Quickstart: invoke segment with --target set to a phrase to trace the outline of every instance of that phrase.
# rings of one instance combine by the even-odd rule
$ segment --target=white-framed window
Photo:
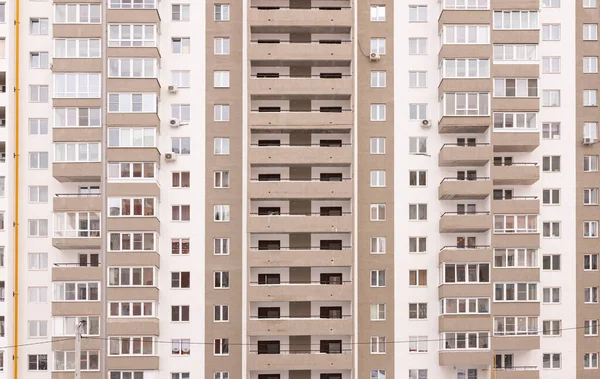
[[[54,4],[55,11],[54,24],[99,24],[101,21],[101,4]]]
[[[386,53],[386,39],[384,38],[371,38],[370,47],[371,53],[373,53],[381,55],[385,55]]]
[[[542,324],[542,335],[545,336],[560,336],[562,331],[561,324],[561,320],[544,320]]]
[[[559,205],[560,203],[560,189],[543,189],[543,195],[542,197],[543,205]]]
[[[583,40],[586,41],[597,41],[598,39],[598,24],[583,24]]]
[[[596,74],[598,73],[598,57],[584,57],[583,60],[583,73]]]
[[[409,55],[426,55],[427,53],[427,47],[428,39],[426,38],[421,37],[417,38],[409,38]]]
[[[490,283],[490,263],[444,263],[442,267],[442,282],[448,284],[456,284],[463,283],[461,284],[476,283]]]
[[[0,176],[0,198],[5,197],[6,180],[5,176]]]
[[[382,321],[386,319],[386,304],[382,303],[377,303],[379,304],[370,304],[370,320],[373,321]]]
[[[53,361],[54,361],[53,371],[57,372],[64,371],[75,371],[75,359],[80,359],[80,367],[81,371],[99,371],[99,351],[90,351],[82,350],[81,353],[80,358],[76,358],[75,351],[53,351],[54,357]]]
[[[442,72],[444,78],[490,78],[490,59],[444,59],[442,63],[443,73]]]
[[[118,180],[131,180],[135,181],[142,180],[153,180],[156,175],[156,163],[152,162],[140,163],[142,162],[120,162],[112,163],[112,162],[108,164],[108,178],[113,181]]]
[[[543,156],[542,159],[542,171],[545,172],[560,172],[561,170],[561,156]]]
[[[229,289],[230,285],[230,276],[228,271],[215,271],[213,274],[214,279],[213,286],[214,289]]]
[[[584,205],[598,205],[598,192],[599,192],[598,188],[587,188],[585,189],[584,190],[584,199],[583,201]]]
[[[217,55],[229,55],[230,53],[230,38],[228,37],[218,37],[214,38],[214,54]]]
[[[597,172],[598,170],[598,160],[599,162],[598,156],[584,156],[584,172]]]
[[[584,369],[598,369],[598,355],[597,351],[592,353],[584,353]]]
[[[370,21],[375,22],[382,22],[386,21],[386,9],[385,5],[371,5],[370,8]]]
[[[443,9],[454,10],[485,10],[489,9],[489,0],[471,0],[467,1],[463,0],[443,0]],[[464,378],[458,378],[461,379],[466,379]]]
[[[47,103],[49,98],[49,86],[45,85],[29,85],[29,102],[34,103]]]
[[[48,219],[28,219],[28,237],[48,237]],[[2,219],[4,215],[2,212]],[[4,224],[2,221],[2,226]]]
[[[188,305],[173,305],[175,306],[171,306],[171,321],[174,322],[189,322],[190,320],[190,306]]]
[[[171,117],[180,121],[187,122],[189,122],[191,118],[191,108],[190,104],[172,104],[171,107]]]
[[[544,270],[555,271],[559,271],[561,268],[561,255],[559,254],[544,254],[542,257],[542,269]]]
[[[122,287],[137,287],[156,286],[157,272],[154,267],[109,267],[108,277],[109,275],[109,286]]]
[[[412,121],[419,121],[427,119],[427,104],[409,104],[409,120]]]
[[[426,154],[427,152],[427,137],[409,137],[409,154]]]
[[[172,140],[172,152],[177,154],[184,155],[189,155],[191,152],[191,141],[189,137],[172,137],[171,142]]]
[[[490,116],[490,93],[445,93],[443,97],[444,112],[444,116]]]
[[[426,353],[428,350],[428,337],[426,336],[409,336],[409,353]]]
[[[409,253],[425,253],[427,250],[427,238],[425,237],[409,237]]]
[[[559,122],[548,122],[546,123],[542,123],[542,139],[560,139],[561,135],[561,123]]]
[[[228,238],[218,237],[220,238],[214,238],[214,255],[229,255],[230,251],[230,239]]]
[[[598,297],[599,287],[585,287],[584,290],[584,302],[590,304],[597,304],[598,302]]]
[[[409,71],[409,88],[426,88],[427,86],[427,71]]]
[[[79,162],[100,162],[100,143],[90,142],[86,143],[56,142],[54,145],[54,163]]]
[[[440,314],[445,315],[474,314],[490,314],[490,298],[445,298],[440,300]]]
[[[516,316],[496,316],[494,319],[494,336],[537,335],[538,331],[538,317]]]
[[[109,378],[112,379],[144,379],[144,372],[146,371],[138,370],[121,370],[117,371],[111,370],[109,372]],[[182,379],[191,379],[188,377],[186,378],[181,378]],[[121,0],[124,1],[128,1],[126,0]],[[176,379],[180,379],[180,378],[176,378]]]
[[[440,350],[486,350],[490,348],[490,337],[489,332],[448,332],[440,334]]]
[[[584,90],[583,93],[583,105],[586,106],[597,107],[598,105],[598,90]]]
[[[560,222],[558,221],[544,221],[542,227],[542,236],[545,238],[560,238]]]
[[[422,287],[427,286],[427,270],[409,270],[409,286],[416,287]]]
[[[229,188],[230,186],[230,172],[228,171],[215,171],[214,174],[214,188]]]
[[[42,271],[48,269],[48,253],[28,253],[28,271]]]
[[[543,293],[542,300],[544,304],[559,304],[561,301],[561,288],[559,287],[546,287],[544,288],[543,289]]]
[[[29,25],[29,30],[31,35],[48,35],[49,29],[49,22],[48,18],[30,18]]]
[[[41,338],[48,337],[48,320],[28,320],[28,338]]]
[[[443,30],[443,44],[489,44],[490,38],[489,25],[444,25]]]
[[[426,320],[427,318],[427,303],[409,303],[409,316],[408,318],[412,320]]]
[[[109,36],[108,47],[153,47],[157,46],[157,26],[154,24],[108,24]]]
[[[370,273],[370,286],[373,287],[385,287],[386,285],[386,274],[385,270],[371,270]]]
[[[230,5],[228,4],[215,4],[214,9],[214,21],[229,21],[230,19]]]
[[[145,336],[126,336],[116,337],[111,336],[108,341],[109,347],[108,356],[152,356],[157,354],[157,349],[155,337]]]
[[[411,221],[423,221],[427,220],[427,204],[425,203],[421,203],[419,204],[409,204],[409,215],[408,219]]]
[[[597,8],[598,6],[598,0],[583,0],[583,7],[586,8]]]
[[[584,238],[598,238],[598,221],[584,221],[583,224],[583,228],[584,232],[583,234]]]
[[[109,77],[116,78],[155,78],[157,74],[157,60],[153,58],[109,58]]]
[[[152,317],[156,317],[156,303],[151,301],[117,301],[108,303],[109,309],[109,317],[113,318],[118,317],[145,317],[143,318]]]
[[[29,169],[48,169],[48,163],[49,159],[48,156],[48,152],[30,152],[29,155]]]
[[[370,204],[370,220],[373,221],[385,221],[386,219],[386,204]]]
[[[538,97],[538,79],[518,78],[494,78],[494,97]]]
[[[28,361],[28,370],[31,371],[47,371],[48,369],[48,358],[46,354],[29,354],[27,355]]]
[[[157,237],[154,232],[111,232],[109,235],[109,251],[156,251]]]
[[[494,61],[511,61],[509,62],[518,61],[529,61],[533,62],[538,60],[538,45],[526,44],[495,44],[493,47],[493,53]]]
[[[174,221],[190,221],[191,217],[191,209],[190,205],[172,205],[172,216],[171,220]]]
[[[214,138],[214,154],[217,155],[229,155],[230,153],[230,139],[227,137],[216,137],[218,138]]]
[[[101,123],[101,108],[54,108],[54,126],[52,127],[58,128],[81,127],[100,127]]]
[[[371,87],[374,88],[382,88],[386,87],[386,71],[371,71]]]
[[[28,303],[33,304],[40,304],[47,303],[48,299],[48,288],[46,287],[28,287]]]
[[[48,186],[29,186],[29,202],[32,203],[47,203],[48,201]]]
[[[56,38],[54,41],[54,51],[53,58],[101,58],[101,39],[97,38],[84,38],[80,39],[76,38]]]
[[[230,206],[228,205],[214,205],[214,219],[212,219],[216,222],[229,222],[230,220]]]
[[[116,128],[112,127],[108,129],[108,147],[156,147],[156,128],[152,127],[128,127]]]
[[[171,239],[171,254],[174,255],[189,255],[190,253],[190,239],[188,238],[175,238]]]
[[[156,9],[156,0],[133,0],[135,1],[127,0],[111,0],[109,3],[109,8],[112,9]],[[139,379],[137,378],[133,377],[135,379]],[[122,378],[117,378],[120,379]]]
[[[191,286],[190,280],[191,282],[190,272],[171,272],[171,289],[189,289]]]
[[[425,5],[409,5],[409,22],[427,22],[427,13],[428,7]]]
[[[383,137],[372,137],[374,138],[370,138],[370,154],[385,154],[385,143],[386,139]]]
[[[215,305],[214,308],[214,316],[213,318],[214,322],[229,322],[229,306],[227,305]]]
[[[559,24],[543,24],[542,27],[542,40],[545,41],[557,41],[561,39],[561,25]]]
[[[214,121],[221,122],[225,122],[229,121],[230,111],[230,106],[227,104],[215,104],[214,107]]]
[[[561,354],[559,353],[544,353],[543,356],[543,368],[546,369],[560,369],[561,367]]]
[[[386,379],[386,370],[382,369],[371,369],[370,372],[370,379]]]
[[[371,237],[370,240],[370,253],[373,254],[385,254],[386,252],[386,238],[384,237]]]
[[[536,249],[518,248],[498,248],[494,250],[494,268],[533,268],[538,267],[538,253]]]
[[[214,374],[214,379],[229,379],[229,372],[227,371],[215,371]],[[187,378],[180,378],[183,379],[190,379],[189,377]]]
[[[89,301],[100,301],[100,282],[53,282],[53,302],[63,302],[76,301],[80,302]]]
[[[214,341],[214,350],[213,352],[215,356],[225,356],[229,355],[229,339],[227,338],[216,338]]]
[[[557,74],[561,72],[561,58],[562,57],[559,56],[555,57],[543,57],[542,60],[542,73],[547,74]]]
[[[589,138],[596,141],[598,140],[598,123],[596,122],[584,122],[583,129],[583,137],[585,138]]]
[[[519,129],[523,130],[532,129],[537,129],[537,113],[533,112],[494,112],[493,114],[494,130],[512,130]]]
[[[541,6],[544,8],[560,8],[560,6],[561,0],[542,0],[542,2]]]
[[[599,266],[598,265],[599,255],[597,254],[585,254],[584,257],[584,270],[589,271],[597,271]]]
[[[538,231],[537,221],[538,215],[528,215],[524,214],[514,215],[502,215],[496,214],[494,217],[494,233],[537,233]]]
[[[385,121],[386,119],[386,104],[371,104],[370,107],[371,111],[371,115],[370,120],[373,121]]]
[[[587,336],[598,336],[598,320],[585,320],[584,323],[584,335]]]
[[[412,187],[426,187],[427,185],[427,171],[425,170],[409,170],[409,186]]]
[[[108,113],[156,113],[157,103],[156,93],[108,93]]]
[[[190,5],[188,4],[172,4],[172,21],[190,21]]]
[[[30,68],[33,69],[45,69],[49,67],[49,53],[47,52],[30,52]]]
[[[230,84],[230,72],[228,71],[215,71],[214,74],[214,87],[217,88],[229,88]]]
[[[385,354],[386,352],[386,337],[382,336],[374,336],[370,337],[370,353],[373,354]]]
[[[531,11],[524,10],[522,11],[494,11],[494,29],[515,30],[524,30],[539,29],[539,12],[531,10]]]
[[[373,187],[386,187],[386,171],[384,170],[371,170],[370,173],[370,186]]]
[[[495,283],[494,300],[496,302],[538,302],[538,296],[537,283]]]

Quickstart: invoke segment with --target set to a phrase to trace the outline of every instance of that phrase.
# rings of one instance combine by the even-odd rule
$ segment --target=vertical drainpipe
[[[108,376],[106,359],[108,354],[107,345],[107,298],[106,293],[107,271],[107,233],[106,229],[107,223],[107,217],[106,213],[107,205],[107,147],[106,140],[107,130],[106,126],[107,112],[107,71],[108,49],[107,30],[108,26],[107,17],[107,10],[108,4],[107,0],[102,0],[102,55],[101,92],[102,100],[101,111],[102,119],[101,123],[102,127],[101,140],[101,162],[102,166],[100,190],[101,194],[101,212],[100,221],[101,239],[100,266],[102,274],[100,286],[101,304],[100,324],[101,350],[100,369],[101,377],[105,378]]]
[[[14,90],[15,102],[15,127],[14,131],[15,137],[15,152],[14,156],[15,160],[14,173],[15,171],[14,182],[15,197],[14,216],[14,262],[13,295],[13,346],[13,378],[18,379],[18,356],[19,334],[19,94],[19,72],[20,50],[19,46],[20,30],[20,0],[15,0],[15,19],[14,23],[15,29],[15,86]]]

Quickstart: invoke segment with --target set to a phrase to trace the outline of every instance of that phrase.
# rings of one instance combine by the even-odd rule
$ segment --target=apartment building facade
[[[0,7],[0,180],[0,377],[71,378],[75,369],[75,330],[81,323],[83,332],[80,362],[83,378],[138,379],[292,379],[411,378],[485,379],[596,378],[599,352],[598,189],[599,56],[597,0],[417,0],[413,1],[265,0],[186,2],[171,0],[6,0]]]

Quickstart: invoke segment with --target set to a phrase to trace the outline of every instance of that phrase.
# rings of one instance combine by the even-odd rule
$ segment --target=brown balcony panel
[[[310,319],[301,319],[296,318],[292,319],[253,319],[248,321],[248,335],[253,336],[279,336],[302,335],[309,331],[313,335],[351,335],[353,332],[353,323],[351,318],[341,319],[322,319],[318,318]]]
[[[492,314],[499,316],[540,316],[540,302],[491,302],[491,310]]]
[[[488,230],[492,227],[492,216],[489,214],[485,214],[465,214],[461,215],[455,214],[447,214],[441,217],[439,223],[439,229],[440,233],[473,233],[484,232]]]
[[[440,183],[438,190],[438,196],[440,200],[451,200],[474,199],[486,199],[492,192],[493,188],[491,180],[445,180]]]
[[[107,231],[133,231],[131,232],[140,231],[152,231],[160,233],[160,220],[156,217],[109,217],[107,220]]]
[[[351,95],[353,91],[353,79],[349,77],[340,79],[302,78],[276,78],[272,79],[260,78],[254,78],[249,80],[249,94],[252,96],[259,96],[272,95],[283,96],[306,95],[321,95],[325,94],[333,96]]]
[[[493,288],[492,284],[443,284],[438,287],[438,296],[441,300],[441,298],[468,297],[493,297]]]
[[[53,337],[51,345],[53,350],[60,350],[75,351],[75,340],[60,336],[61,337]],[[100,350],[102,345],[102,341],[99,336],[89,336],[92,338],[82,338],[81,342],[81,346],[82,350]],[[72,379],[72,377],[68,378]]]
[[[81,373],[81,379],[103,379],[103,375],[98,371],[88,372],[84,371],[82,372]],[[51,379],[71,379],[75,376],[73,372],[52,372],[51,375]],[[73,350],[75,349],[70,349]]]
[[[259,355],[250,353],[248,356],[248,365],[247,369],[251,371],[262,370],[276,371],[287,370],[329,370],[352,369],[352,353],[338,354],[263,354]]]
[[[491,136],[493,148],[495,152],[532,152],[540,145],[540,132],[493,132]]]
[[[93,128],[53,128],[53,142],[100,142],[102,139],[102,128],[98,127]]]
[[[438,60],[457,58],[477,58],[488,59],[493,56],[493,52],[492,45],[490,44],[471,45],[467,44],[443,44],[439,52],[438,56]]]
[[[299,44],[293,43],[267,44],[251,42],[248,46],[248,53],[250,61],[263,60],[275,60],[279,61],[292,60],[318,61],[321,60],[341,60],[350,61],[353,57],[353,47],[352,43],[332,44],[306,43]]]
[[[99,196],[78,196],[62,195],[64,196],[53,197],[53,212],[89,211],[100,211],[102,208],[102,197],[98,195]]]
[[[492,234],[492,245],[496,248],[511,248],[515,247],[526,248],[540,248],[540,233],[518,234]]]
[[[442,366],[489,366],[493,364],[493,355],[491,351],[469,350],[465,350],[461,351],[439,351],[439,365]]]
[[[492,268],[492,277],[495,282],[536,282],[540,281],[540,268]]]
[[[106,14],[106,18],[108,23],[141,23],[146,24],[155,23],[159,23],[161,19],[157,9],[128,9],[124,10],[118,9],[108,9]]]
[[[439,121],[438,128],[439,133],[484,133],[492,123],[490,116],[445,116]]]
[[[538,112],[541,106],[539,98],[492,98],[492,107],[495,112],[507,111],[509,112],[514,111],[519,112],[519,111],[523,112],[527,111],[534,112]]]
[[[491,64],[491,77],[508,78],[538,78],[540,74],[539,64],[512,64]]]
[[[53,38],[102,38],[102,24],[53,24]]]
[[[441,97],[444,93],[449,92],[492,92],[493,88],[491,79],[485,78],[485,79],[445,78],[440,83],[438,87],[438,95]]]
[[[74,265],[64,266],[52,267],[52,281],[87,281],[85,280],[94,281],[100,281],[102,278],[102,271],[101,267],[81,267]]]
[[[249,150],[249,164],[341,164],[345,163],[348,164],[352,162],[353,146],[331,147],[305,146],[298,147],[294,146],[284,147],[251,147]]]
[[[107,196],[139,196],[160,197],[160,188],[157,182],[131,182],[121,183],[115,182],[117,183],[107,183]]]
[[[253,129],[267,129],[271,128],[282,129],[300,129],[304,128],[317,129],[322,128],[324,129],[347,130],[353,127],[354,121],[354,116],[353,112],[328,113],[329,112],[251,112],[249,115],[249,123]]]
[[[102,105],[102,98],[52,98],[52,105],[54,108],[75,107],[85,107],[100,108]]]
[[[486,315],[443,315],[438,317],[439,332],[468,331],[492,331],[492,326],[493,324],[491,316],[488,314]]]
[[[106,266],[153,266],[160,267],[160,255],[155,252],[126,252],[128,253],[109,252],[107,255],[107,261]]]
[[[530,369],[518,369],[520,368],[513,369],[499,369],[495,371],[495,375],[496,379],[540,379],[539,369],[533,367]]]
[[[51,66],[53,72],[102,72],[102,59],[98,58],[53,58],[52,61],[52,68]]]
[[[160,154],[157,148],[108,148],[107,151],[107,162],[160,162]]]
[[[439,166],[444,167],[469,166],[474,166],[481,167],[486,165],[492,157],[492,145],[464,146],[444,145],[440,151],[438,157]]]
[[[352,300],[353,297],[352,292],[353,287],[351,283],[345,283],[341,285],[330,285],[308,284],[304,285],[300,284],[284,285],[250,285],[248,288],[248,301],[278,301],[282,302],[295,301],[339,301]]]
[[[495,351],[508,351],[531,350],[538,350],[540,347],[540,336],[504,336],[502,337],[494,337],[493,342],[493,346]]]
[[[159,370],[159,356],[125,356],[121,357],[115,356],[107,356],[106,361],[107,367],[111,370],[129,370],[133,367],[137,370]]]
[[[444,24],[491,24],[492,20],[492,15],[490,10],[453,10],[450,9],[446,10],[442,10],[442,11],[438,20],[439,29],[441,30]]]
[[[352,265],[353,259],[353,254],[350,248],[345,250],[286,250],[280,251],[260,250],[251,250],[248,254],[248,267],[254,267],[324,267],[328,266],[337,267],[348,266]]]
[[[491,0],[491,9],[496,10],[539,10],[540,4],[539,0]]]
[[[96,316],[100,315],[102,311],[102,303],[99,301],[86,301],[78,302],[72,301],[74,302],[52,302],[52,316],[88,316],[86,315]]]
[[[159,318],[124,318],[120,319],[116,318],[109,318],[107,324],[107,335],[112,336],[123,336],[127,335],[140,336],[159,336]]]
[[[102,173],[102,163],[98,162],[85,162],[83,163],[53,163],[52,168],[54,178],[60,182],[100,182]]]
[[[450,263],[453,262],[459,263],[468,262],[491,262],[493,256],[491,247],[489,248],[459,249],[455,248],[445,248],[440,251],[439,256],[439,263],[446,262]]]
[[[516,200],[491,200],[491,207],[493,214],[540,214],[540,201],[537,199],[522,199]]]
[[[268,10],[260,10],[255,8],[251,8],[248,13],[248,22],[249,26],[270,27],[274,27],[280,26],[285,27],[293,27],[297,26],[312,27],[349,26],[353,26],[353,13],[352,9],[331,10],[309,9],[290,9]],[[278,31],[274,28],[274,33]]]
[[[264,182],[252,181],[249,185],[249,198],[254,199],[285,198],[307,198],[311,199],[326,198],[348,198],[352,197],[353,188],[353,184],[351,180],[337,182],[322,182],[316,181],[310,182],[297,181],[299,182]]]
[[[128,47],[124,48],[118,47],[108,47],[108,57],[120,57],[143,58],[161,58],[160,53],[157,47]]]
[[[154,287],[128,287],[130,288],[122,287],[109,287],[106,289],[107,297],[107,301],[118,301],[129,300],[133,299],[142,301],[143,300],[150,300],[159,301],[159,292],[158,288]]]
[[[310,216],[297,216],[291,215],[289,216],[250,216],[248,219],[248,231],[252,233],[266,233],[270,232],[287,233],[301,231],[305,233],[314,233],[331,231],[342,232],[348,232],[352,231],[353,225],[353,218],[351,215],[333,216],[320,216],[316,215]]]
[[[540,34],[539,30],[491,30],[491,44],[538,44],[540,41]]]
[[[101,238],[52,238],[52,245],[56,248],[60,250],[70,250],[93,249],[101,249]]]
[[[108,127],[115,126],[143,126],[148,127],[152,126],[159,127],[160,125],[160,119],[157,113],[108,113],[106,116],[106,122]]]
[[[539,166],[531,164],[532,165],[522,165],[500,166],[491,166],[491,175],[494,185],[529,185],[533,184],[539,180],[540,174]]]
[[[78,3],[98,3],[98,4],[102,3],[102,0],[78,0]],[[53,3],[55,4],[64,3],[62,4],[69,3],[73,3],[73,1],[71,0],[53,0]]]
[[[108,78],[107,81],[107,92],[155,92],[159,97],[161,87],[158,79],[154,78]]]

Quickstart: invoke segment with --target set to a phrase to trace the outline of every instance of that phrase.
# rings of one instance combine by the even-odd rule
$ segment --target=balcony
[[[524,267],[505,267],[501,268],[492,268],[492,276],[494,279],[494,281],[503,282],[517,282],[521,281],[540,282],[540,271],[541,271],[539,267],[524,268]]]
[[[157,181],[153,181],[145,182],[121,182],[123,183],[115,182],[111,183],[110,181],[107,185],[107,193],[109,197],[131,197],[136,196],[149,197],[153,197],[160,198],[160,187]]]
[[[98,265],[94,266],[90,265],[82,265],[79,263],[55,263],[52,269],[52,281],[86,281],[84,280],[98,281],[102,279],[102,268]]]
[[[438,317],[438,327],[440,332],[451,332],[456,330],[467,331],[491,331],[492,325],[492,319],[490,314],[470,314],[466,315],[442,315]]]
[[[440,167],[453,167],[460,166],[481,167],[486,165],[492,158],[492,145],[485,143],[479,143],[474,145],[444,144],[441,149],[438,156],[438,163]]]
[[[338,301],[348,301],[353,299],[353,286],[351,282],[342,282],[342,284],[321,284],[321,282],[299,283],[291,283],[281,282],[280,284],[272,285],[259,285],[256,283],[251,283],[248,287],[248,301],[269,301],[273,302],[306,301],[329,301],[333,300]]]
[[[314,61],[325,60],[350,61],[353,57],[353,46],[350,40],[342,40],[335,44],[314,42],[300,43],[291,43],[288,41],[280,41],[276,43],[260,43],[253,39],[248,45],[248,53],[250,61],[276,61],[295,60]]]
[[[540,349],[540,335],[534,335],[532,336],[497,336],[494,338],[493,345],[495,351],[503,351],[536,350]]]
[[[153,266],[160,267],[160,255],[156,252],[141,252],[137,251],[133,253],[127,252],[110,252],[107,256],[107,265],[114,266],[147,266],[145,267]]]
[[[58,128],[56,127],[52,129],[54,142],[98,142],[102,140],[102,128],[98,127],[92,127],[62,128]]]
[[[491,306],[493,314],[500,315],[508,315],[531,316],[539,316],[541,307],[539,302],[492,302]]]
[[[159,318],[145,318],[141,319],[131,318],[112,318],[108,320],[107,327],[107,335],[112,336],[122,336],[126,335],[143,336],[151,335],[158,336],[159,334]]]
[[[493,365],[493,355],[491,351],[472,350],[452,351],[442,351],[439,352],[439,365],[442,366],[489,366]]]
[[[459,263],[480,262],[490,261],[492,254],[492,248],[488,245],[477,245],[468,247],[464,246],[445,246],[440,250],[439,257],[439,263],[447,262],[450,263],[455,262]]]
[[[106,224],[106,230],[111,232],[120,231],[142,232],[149,231],[160,233],[160,222],[157,216],[137,216],[135,217],[108,217]]]
[[[159,14],[158,9],[108,9],[106,16],[108,23],[142,23],[144,24],[159,23],[161,19]]]
[[[490,212],[484,211],[482,212],[462,213],[454,212],[447,212],[442,215],[439,221],[439,233],[478,233],[488,231],[492,226],[492,217]]]
[[[320,266],[324,267],[329,266],[348,266],[352,265],[353,259],[353,255],[351,247],[345,247],[340,250],[322,250],[318,247],[310,248],[280,248],[280,250],[260,250],[256,247],[251,247],[248,256],[248,267],[305,267]]]
[[[248,334],[251,336],[279,336],[302,335],[309,331],[313,335],[351,335],[353,328],[353,322],[350,316],[345,316],[341,319],[329,318],[322,318],[315,316],[305,318],[293,317],[274,319],[269,319],[254,317],[251,316],[248,322]]]
[[[343,146],[323,147],[319,144],[305,145],[283,145],[268,147],[260,146],[254,143],[249,150],[249,164],[321,164],[325,163],[330,164],[348,164],[352,162],[352,146],[349,144],[341,144]]]
[[[281,233],[288,233],[301,231],[305,233],[328,232],[350,232],[353,227],[353,219],[349,211],[338,216],[325,216],[318,213],[312,213],[307,215],[289,214],[265,215],[251,214],[248,220],[248,228],[249,232],[260,233],[276,232]]]
[[[493,165],[491,168],[491,175],[494,185],[531,185],[538,181],[540,176],[538,163],[513,163],[510,165]]]
[[[332,129],[337,130],[347,130],[353,127],[354,123],[354,114],[351,109],[344,109],[340,112],[324,112],[317,109],[309,111],[292,111],[270,112],[259,112],[255,110],[249,113],[249,123],[253,129],[266,129],[270,128],[283,129],[290,129],[309,128],[314,129],[323,128],[328,130]]]
[[[98,162],[80,162],[76,163],[52,163],[52,169],[53,175],[56,180],[60,182],[100,182],[102,174],[102,163]]]
[[[485,199],[492,193],[493,187],[491,180],[485,177],[478,177],[470,180],[459,180],[456,178],[444,178],[440,184],[438,190],[438,198],[441,200],[452,200],[475,199]]]
[[[292,96],[301,95],[312,96],[321,95],[336,96],[351,95],[353,92],[353,80],[350,75],[344,75],[340,78],[332,78],[334,79],[323,78],[318,75],[313,75],[310,77],[299,77],[281,76],[278,78],[258,78],[254,77],[249,80],[249,94],[254,97],[259,96],[279,95],[284,96]]]
[[[159,370],[159,356],[107,356],[106,359],[107,367],[110,367],[111,370],[131,370],[132,367],[135,367],[136,371],[153,370]]]
[[[540,248],[540,233],[523,233],[519,234],[515,233],[511,234],[507,233],[505,234],[492,234],[492,245],[497,248],[512,248],[516,246],[523,248]]]
[[[321,181],[319,177],[308,180],[296,180],[264,181],[259,181],[256,179],[250,179],[248,196],[252,199],[276,199],[287,198],[306,199],[335,198],[351,198],[353,191],[353,181],[349,178],[343,178],[342,181]]]
[[[484,133],[492,123],[492,120],[490,116],[444,116],[439,120],[438,129],[439,133]],[[489,58],[490,54],[485,57]]]
[[[344,351],[340,354],[332,354],[320,353],[319,351],[301,352],[280,351],[280,354],[257,354],[255,349],[251,348],[248,354],[248,370],[254,371],[257,370],[268,371],[283,370],[329,370],[352,369],[352,359],[353,355],[351,351]]]
[[[156,147],[143,147],[145,148],[136,147],[126,148],[128,147],[120,148],[116,148],[112,147],[107,150],[107,161],[112,162],[160,162],[160,153]]]
[[[532,152],[540,145],[540,135],[539,131],[527,132],[509,132],[503,131],[501,132],[493,132],[491,135],[494,152]]]
[[[493,199],[491,202],[491,208],[493,213],[504,214],[540,214],[540,203],[537,196],[514,196],[508,199]]]
[[[52,309],[52,316],[75,316],[73,315],[82,316],[99,316],[102,312],[103,306],[102,302],[98,301],[74,301],[66,302],[68,301],[58,302],[54,301],[51,305]]]
[[[331,7],[312,7],[303,9],[284,7],[274,6],[251,6],[248,15],[248,24],[251,26],[281,26],[285,27],[296,26],[325,27],[333,25],[340,26],[352,26],[353,22],[353,13],[350,6],[343,6],[338,9]]]
[[[101,194],[97,193],[93,194],[85,194],[76,193],[72,194],[56,194],[56,196],[53,200],[53,212],[93,211],[100,211],[102,208],[102,199]]]
[[[500,368],[492,369],[494,372],[494,376],[498,379],[539,379],[540,375],[537,366],[514,366],[510,368]]]

